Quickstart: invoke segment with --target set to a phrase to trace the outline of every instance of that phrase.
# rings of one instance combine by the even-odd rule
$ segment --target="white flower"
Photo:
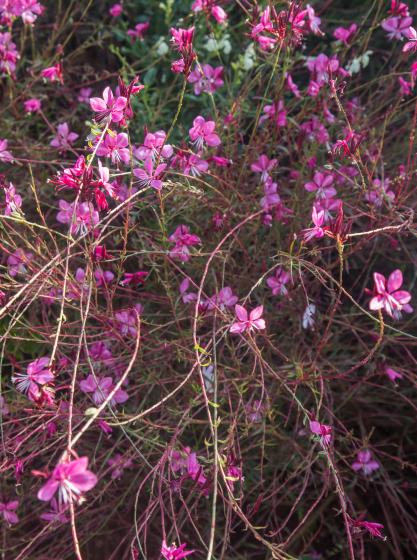
[[[315,321],[314,316],[316,312],[316,306],[313,304],[308,304],[303,314],[302,323],[303,328],[306,329],[310,328],[313,329],[314,327]]]
[[[253,43],[251,43],[246,49],[243,56],[242,65],[244,70],[248,71],[253,68],[256,62],[256,53],[255,48]]]
[[[165,42],[164,37],[161,36],[158,40],[155,45],[156,53],[158,56],[162,56],[166,55],[169,51],[169,47],[167,43]]]

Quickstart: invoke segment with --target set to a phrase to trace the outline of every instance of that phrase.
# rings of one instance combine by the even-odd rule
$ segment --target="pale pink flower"
[[[262,330],[266,328],[265,320],[262,317],[263,311],[263,307],[262,305],[255,308],[248,314],[248,312],[243,306],[236,304],[235,309],[236,316],[238,320],[231,325],[230,329],[229,329],[231,333],[243,333],[247,331],[249,332],[254,329],[258,330]]]
[[[88,457],[81,457],[81,458],[71,461],[58,464],[54,469],[50,478],[39,490],[37,496],[40,501],[50,501],[58,490],[58,500],[59,504],[67,503],[75,501],[79,501],[83,493],[92,489],[97,484],[97,478],[92,472],[88,470]]]
[[[96,377],[91,374],[85,379],[80,382],[80,388],[84,393],[89,394],[91,393],[91,397],[95,405],[98,406],[103,403],[114,388],[113,377]],[[127,401],[129,397],[126,391],[119,389],[115,393],[110,402],[111,407],[117,404],[121,404]]]
[[[57,133],[50,143],[50,146],[57,148],[61,153],[69,149],[78,137],[79,135],[74,132],[70,132],[68,124],[67,122],[57,125]]]
[[[42,15],[46,8],[36,0],[20,0],[20,7],[19,11],[22,18],[23,23],[27,25],[33,25],[39,15]]]
[[[219,66],[214,68],[209,64],[202,64],[201,67],[197,66],[193,70],[188,77],[188,82],[194,84],[194,93],[199,96],[202,92],[213,93],[224,84],[222,77],[224,66]]]
[[[325,237],[325,228],[323,228],[325,221],[325,214],[323,210],[318,212],[315,206],[313,206],[312,215],[312,219],[314,226],[313,228],[309,228],[302,231],[304,239],[308,242],[315,238],[319,239]]]
[[[354,471],[358,471],[362,470],[365,475],[368,475],[380,468],[380,463],[372,459],[372,454],[370,450],[366,449],[365,450],[359,451],[357,455],[357,460],[352,464],[352,468]]]
[[[196,145],[199,150],[203,148],[205,144],[209,147],[217,146],[221,144],[221,140],[219,136],[215,133],[215,121],[207,121],[201,116],[197,116],[193,122],[193,127],[189,131],[189,135],[192,142]]]
[[[122,96],[115,97],[110,87],[106,87],[103,92],[103,98],[94,97],[90,98],[90,105],[93,111],[97,113],[95,120],[98,122],[119,122],[123,119],[127,104],[127,98]]]
[[[16,193],[15,188],[12,183],[9,183],[9,187],[4,186],[5,200],[5,207],[4,214],[7,216],[21,212],[22,199],[20,195]]]
[[[36,98],[32,98],[25,101],[24,102],[24,109],[26,113],[35,113],[40,111],[41,109],[41,100],[40,100]]]
[[[313,7],[308,4],[307,3],[306,7],[309,26],[312,33],[316,35],[324,35],[324,34],[320,28],[321,20],[321,18],[317,16]]]
[[[411,299],[411,294],[407,291],[398,289],[403,285],[403,277],[402,272],[398,269],[397,269],[391,273],[387,280],[381,273],[374,273],[374,293],[376,294],[371,300],[368,307],[372,310],[380,310],[384,309],[389,316],[394,317],[397,312],[401,312]]]
[[[328,446],[330,444],[332,436],[332,427],[328,425],[322,424],[317,421],[310,421],[309,426],[312,433],[319,436],[321,442],[324,446]]]
[[[19,503],[18,500],[13,500],[6,502],[0,502],[0,514],[6,522],[6,523],[10,525],[16,524],[20,521],[15,511],[18,507]]]
[[[227,21],[227,14],[224,9],[220,6],[219,5],[215,5],[211,7],[211,13],[214,18],[218,23],[223,24]]]

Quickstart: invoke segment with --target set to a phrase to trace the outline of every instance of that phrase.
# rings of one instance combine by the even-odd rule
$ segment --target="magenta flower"
[[[354,520],[350,517],[349,522],[356,531],[360,531],[364,529],[370,533],[374,537],[380,538],[384,540],[386,539],[381,532],[384,528],[382,524],[374,522],[364,521],[358,520]]]
[[[62,64],[60,63],[56,63],[56,64],[50,67],[45,68],[41,73],[41,76],[47,80],[51,81],[51,82],[55,81],[59,81],[63,84],[63,71]]]
[[[0,502],[0,514],[8,525],[16,524],[20,521],[15,511],[19,504],[18,500],[14,500],[7,502]]]
[[[214,68],[209,64],[202,64],[201,67],[197,66],[193,70],[188,77],[188,82],[194,84],[194,93],[199,96],[202,92],[213,93],[224,84],[222,77],[224,66],[219,66]]]
[[[89,87],[85,88],[81,88],[77,97],[77,100],[81,103],[89,104],[90,97],[93,90]]]
[[[132,42],[136,40],[142,40],[144,39],[144,35],[148,29],[151,23],[147,22],[142,22],[144,23],[138,23],[135,27],[134,29],[129,29],[127,32],[128,36],[131,38]]]
[[[72,146],[73,142],[77,139],[79,135],[74,132],[70,132],[68,124],[67,122],[57,125],[57,133],[50,143],[50,146],[56,148],[61,152],[68,150]]]
[[[1,139],[0,137],[0,161],[1,161],[6,163],[13,162],[14,158],[10,151],[7,150],[8,144],[8,140],[6,139]]]
[[[80,389],[87,394],[91,393],[91,397],[97,407],[103,403],[114,388],[113,377],[95,377],[91,374],[85,379],[80,382]],[[118,389],[110,402],[111,407],[117,404],[121,404],[127,401],[129,397],[126,391]]]
[[[247,310],[243,306],[236,304],[235,307],[235,311],[238,321],[232,324],[229,330],[232,333],[243,333],[247,331],[249,332],[254,329],[258,330],[262,330],[266,328],[265,320],[262,317],[263,311],[263,307],[262,305],[255,308],[248,314]]]
[[[369,190],[365,193],[364,198],[369,204],[373,204],[376,208],[380,208],[383,204],[384,200],[388,202],[393,202],[395,198],[395,192],[389,189],[390,181],[389,177],[383,180],[377,179],[373,180],[372,185],[373,188]]]
[[[265,105],[263,109],[264,114],[260,117],[259,122],[261,123],[269,119],[274,120],[276,127],[285,127],[287,123],[287,112],[285,109],[283,101],[279,100],[278,102],[271,105]]]
[[[7,216],[21,212],[22,199],[20,195],[16,193],[15,188],[12,183],[9,183],[9,187],[4,186],[5,200],[5,207],[4,214]]]
[[[385,367],[385,372],[386,374],[393,383],[397,383],[396,382],[397,379],[401,379],[403,378],[403,374],[389,367]]]
[[[206,173],[208,171],[209,165],[207,161],[203,159],[197,154],[192,153],[183,158],[179,158],[178,162],[182,168],[184,174],[188,176],[199,177],[202,173]]]
[[[111,477],[113,480],[121,478],[124,469],[128,469],[133,468],[133,460],[130,458],[126,459],[124,456],[117,452],[113,457],[108,460],[108,463],[111,468],[112,472],[111,473]]]
[[[125,310],[115,313],[116,326],[121,334],[125,336],[129,336],[136,337],[137,333],[137,317],[135,312],[132,308],[128,310]],[[141,313],[141,307],[139,303],[135,307],[139,314]]]
[[[25,101],[24,102],[24,108],[26,113],[33,113],[37,112],[41,110],[41,100],[34,98],[32,98]]]
[[[148,157],[144,162],[144,168],[137,168],[133,170],[134,175],[139,179],[139,185],[142,187],[149,186],[159,191],[162,189],[162,181],[160,178],[167,166],[165,163],[161,163],[154,168],[154,163],[152,157]]]
[[[171,454],[171,468],[174,474],[178,472],[182,475],[186,474],[189,477],[203,487],[205,487],[207,483],[207,479],[199,462],[196,453],[191,451],[190,447],[186,447],[183,452],[174,450]]]
[[[130,158],[130,153],[128,147],[128,137],[126,133],[119,133],[117,134],[108,132],[103,140],[100,144],[96,152],[98,156],[111,157],[112,163],[118,165],[121,161],[125,164],[129,164]]]
[[[417,32],[415,28],[411,27],[409,27],[404,33],[404,35],[408,41],[404,46],[402,50],[404,52],[409,52],[413,53],[417,52]]]
[[[161,554],[164,560],[181,560],[185,558],[194,552],[194,550],[186,550],[186,543],[183,544],[178,547],[174,544],[168,547],[164,539],[162,543]]]
[[[197,294],[188,291],[190,284],[189,278],[185,278],[181,283],[179,289],[182,300],[184,304],[187,304],[192,302],[196,300],[197,298]]]
[[[104,271],[101,269],[96,269],[94,273],[95,278],[97,287],[105,286],[110,283],[114,280],[114,273],[110,271]]]
[[[310,421],[309,426],[312,433],[319,436],[321,442],[323,446],[327,446],[330,444],[332,436],[332,427],[321,423],[317,421]]]
[[[321,18],[317,16],[313,7],[308,4],[306,6],[308,21],[309,26],[312,33],[316,35],[324,35],[324,34],[320,28],[321,20]]]
[[[214,147],[221,144],[221,140],[219,136],[215,133],[215,121],[207,121],[201,116],[197,116],[193,122],[193,127],[189,131],[189,135],[191,140],[196,146],[199,150],[203,149],[205,144],[210,147]]]
[[[118,17],[122,14],[123,10],[123,8],[121,4],[120,3],[116,3],[112,5],[109,10],[109,14],[113,17]]]
[[[350,41],[356,32],[358,27],[356,23],[352,23],[349,27],[350,28],[337,27],[333,33],[334,38],[340,41],[346,45],[344,46],[348,46],[349,41]]]
[[[267,279],[267,284],[271,289],[273,295],[281,295],[285,296],[288,292],[286,285],[291,279],[290,274],[281,267],[279,267],[275,270],[275,274]]]
[[[388,38],[391,40],[395,39],[400,40],[407,36],[408,31],[412,24],[412,17],[392,17],[385,20],[381,23],[381,27],[388,33]]]
[[[112,359],[112,353],[104,341],[100,341],[92,344],[88,349],[88,353],[92,360],[97,362],[102,361],[108,361]]]
[[[95,120],[98,122],[112,122],[119,123],[124,117],[125,110],[127,105],[127,98],[122,96],[115,97],[110,88],[111,87],[106,87],[103,92],[103,98],[94,97],[90,99],[90,105],[93,111],[97,113]]]
[[[92,472],[88,470],[88,457],[82,457],[75,460],[58,464],[54,469],[50,478],[39,490],[37,496],[40,501],[51,501],[58,490],[58,504],[64,504],[69,503],[74,501],[79,502],[83,493],[92,489],[97,484],[97,477]]]
[[[178,28],[179,29],[173,28],[170,29],[171,35],[171,41],[174,45],[179,51],[184,51],[188,49],[192,46],[192,43],[194,35],[195,28],[193,27],[188,29]]]
[[[357,453],[357,460],[352,464],[352,468],[355,472],[362,470],[365,475],[373,474],[371,473],[380,468],[380,464],[376,461],[372,459],[372,454],[370,450],[365,449]]]
[[[403,310],[407,312],[407,307],[406,307],[411,299],[411,294],[407,291],[398,289],[403,285],[403,277],[402,272],[398,269],[397,269],[391,273],[387,281],[385,277],[379,273],[374,273],[374,292],[376,295],[370,300],[369,307],[372,311],[384,309],[389,316],[396,318],[398,317],[398,313]]]
[[[67,504],[59,504],[54,497],[50,502],[50,511],[40,515],[40,519],[41,519],[50,523],[67,523],[69,520],[65,512],[69,509]]]
[[[18,13],[22,18],[23,23],[27,25],[33,25],[39,15],[42,15],[45,9],[45,7],[36,0],[20,0],[20,4],[19,8]]]
[[[269,158],[264,154],[259,157],[258,160],[251,164],[251,170],[257,173],[261,173],[261,179],[264,183],[268,180],[270,171],[275,167],[277,163],[277,159],[273,159],[269,160]]]
[[[25,373],[17,373],[12,377],[12,381],[16,384],[19,391],[26,394],[34,384],[40,385],[44,385],[53,381],[54,377],[49,367],[50,361],[50,357],[43,357],[37,359],[29,364]]]
[[[304,188],[309,192],[315,192],[317,198],[330,198],[336,195],[337,193],[336,189],[332,185],[334,181],[334,178],[332,174],[329,174],[320,172],[316,172],[314,175],[313,181],[304,184]]]
[[[184,225],[179,225],[174,232],[174,233],[169,236],[168,240],[176,245],[170,250],[169,254],[171,258],[179,259],[180,261],[185,262],[189,260],[190,254],[189,247],[197,245],[201,243],[201,239],[195,234],[191,234],[188,227]]]
[[[312,215],[312,219],[314,226],[313,228],[309,228],[302,231],[305,241],[309,242],[310,241],[315,238],[319,239],[324,237],[326,229],[323,226],[325,222],[325,214],[323,210],[318,212],[315,206],[313,206]]]
[[[120,282],[120,285],[125,286],[131,285],[136,286],[143,283],[147,277],[148,276],[148,272],[144,271],[136,271],[138,272],[130,273],[125,273],[123,278]]]

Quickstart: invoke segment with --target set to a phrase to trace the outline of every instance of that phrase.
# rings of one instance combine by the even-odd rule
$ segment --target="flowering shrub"
[[[417,13],[414,4],[397,1],[343,2],[189,0],[127,1],[0,0],[1,129],[0,134],[0,411],[1,453],[0,516],[3,558],[41,560],[56,558],[139,560],[222,559],[316,559],[416,558],[415,489],[417,482],[416,436],[416,243]]]

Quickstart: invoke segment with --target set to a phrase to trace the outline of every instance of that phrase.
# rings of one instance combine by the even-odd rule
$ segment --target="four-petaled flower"
[[[19,519],[15,511],[19,504],[18,500],[14,500],[7,502],[0,502],[0,514],[9,525],[15,524],[19,522]]]
[[[357,455],[357,460],[352,464],[352,468],[354,471],[358,471],[362,470],[365,475],[373,474],[371,473],[380,468],[380,464],[376,461],[372,459],[372,454],[370,450],[366,449],[365,450],[359,451]]]
[[[88,457],[82,457],[72,461],[59,463],[54,469],[49,479],[39,490],[37,496],[40,501],[51,501],[58,490],[58,504],[70,503],[74,501],[78,502],[84,492],[91,490],[97,484],[97,476],[88,470]]]
[[[318,435],[323,446],[327,446],[330,444],[332,436],[332,427],[328,425],[322,424],[319,422],[314,420],[309,423],[310,430],[313,434]]]
[[[398,269],[397,269],[391,273],[387,280],[381,273],[374,273],[374,295],[369,304],[369,308],[374,311],[384,309],[389,316],[396,318],[398,318],[401,311],[409,312],[412,308],[408,304],[411,299],[411,294],[407,291],[398,289],[403,285],[403,277],[402,272]]]
[[[189,131],[190,139],[196,146],[199,150],[203,148],[205,144],[210,147],[214,147],[221,144],[221,140],[219,136],[215,133],[215,121],[207,121],[201,116],[197,116],[193,122],[193,127]]]
[[[95,97],[90,98],[90,105],[93,111],[97,113],[95,120],[98,122],[120,122],[124,117],[127,101],[126,97],[121,96],[115,97],[109,86],[103,90],[103,98]]]
[[[258,330],[262,330],[266,328],[265,320],[262,318],[263,312],[263,307],[262,305],[255,308],[249,313],[242,305],[236,304],[235,309],[236,316],[238,320],[231,325],[230,329],[229,329],[231,333],[243,333],[247,331],[249,332],[254,329]]]

